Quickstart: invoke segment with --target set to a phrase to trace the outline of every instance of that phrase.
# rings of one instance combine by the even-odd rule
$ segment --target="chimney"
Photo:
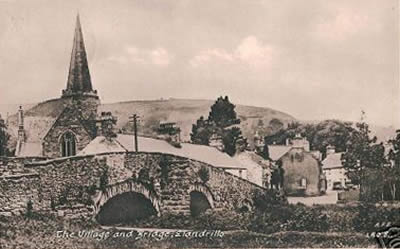
[[[329,145],[326,147],[326,155],[334,154],[336,151],[335,150],[335,146]]]
[[[291,141],[292,143],[293,148],[302,148],[306,151],[309,152],[310,150],[310,144],[306,138],[301,136],[301,134],[300,133],[296,133],[295,138]]]
[[[98,119],[96,124],[97,128],[97,136],[103,136],[108,139],[110,140],[115,137],[116,137],[116,135],[114,131],[114,125],[115,125],[117,121],[116,117],[112,116],[112,113],[110,112],[102,112],[100,117]]]

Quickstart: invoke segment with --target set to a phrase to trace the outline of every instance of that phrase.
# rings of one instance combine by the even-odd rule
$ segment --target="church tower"
[[[93,89],[89,69],[81,24],[79,15],[78,13],[76,20],[76,24],[73,43],[66,89],[62,90],[62,99],[64,99],[67,106],[74,109],[78,109],[83,119],[91,123],[95,130],[95,122],[97,114],[97,110],[100,103],[97,91]]]

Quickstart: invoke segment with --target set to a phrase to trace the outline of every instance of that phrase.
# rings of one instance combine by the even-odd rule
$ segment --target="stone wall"
[[[32,176],[21,176],[21,181],[16,181],[10,178],[2,178],[0,207],[5,206],[9,202],[23,204],[30,198],[33,202],[34,209],[51,212],[56,212],[62,215],[74,217],[79,216],[94,217],[100,208],[97,203],[103,204],[121,192],[115,191],[115,185],[120,191],[123,186],[117,186],[124,182],[132,181],[143,189],[142,191],[159,203],[159,211],[161,215],[166,212],[171,213],[190,214],[190,191],[198,191],[205,195],[214,209],[237,209],[242,207],[244,203],[251,203],[254,191],[262,188],[250,182],[207,164],[201,162],[167,154],[153,153],[110,153],[93,156],[78,156],[38,162],[25,162],[25,169],[31,172]],[[200,177],[200,171],[208,171],[209,178]],[[10,189],[18,189],[18,184],[21,184],[20,193]],[[31,186],[30,190],[25,186]]]
[[[17,175],[0,176],[0,215],[8,216],[15,215],[20,215],[25,213],[27,209],[27,205],[29,200],[33,200],[40,204],[41,198],[38,191],[40,184],[40,179],[38,174],[32,173],[21,173]]]

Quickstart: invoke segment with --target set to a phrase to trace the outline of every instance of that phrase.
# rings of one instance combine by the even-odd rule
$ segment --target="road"
[[[327,192],[325,195],[312,197],[289,197],[287,198],[289,203],[292,204],[302,203],[306,205],[311,206],[314,204],[336,204],[338,199],[336,191],[330,191],[332,192]]]

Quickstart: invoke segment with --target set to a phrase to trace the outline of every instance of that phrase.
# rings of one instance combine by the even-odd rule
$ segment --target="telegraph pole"
[[[133,122],[134,134],[134,143],[135,151],[138,152],[138,146],[137,129],[137,124],[139,116],[136,114],[132,114],[134,115],[130,116],[130,122]]]

